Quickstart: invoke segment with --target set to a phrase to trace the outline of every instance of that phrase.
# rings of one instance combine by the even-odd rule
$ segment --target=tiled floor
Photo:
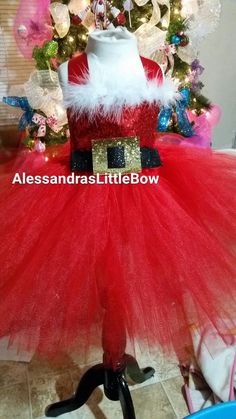
[[[0,361],[0,419],[45,419],[44,410],[47,405],[58,400],[71,396],[84,370],[71,361],[56,365],[52,365],[34,358],[30,364],[15,362],[6,362]],[[162,358],[152,364],[156,371],[155,377],[154,377],[143,385],[136,385],[130,387],[135,408],[137,419],[171,419],[182,418],[188,413],[185,402],[182,396],[181,389],[183,385],[183,381],[176,363],[172,361],[168,362]],[[112,402],[105,398],[101,389],[97,389],[91,397],[86,405],[76,412],[60,416],[63,419],[123,419],[120,407],[119,402]]]

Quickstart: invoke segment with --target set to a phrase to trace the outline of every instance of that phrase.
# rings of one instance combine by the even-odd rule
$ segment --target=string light
[[[163,17],[161,21],[163,31],[164,30],[168,30],[169,24],[169,22],[168,22],[166,17]]]

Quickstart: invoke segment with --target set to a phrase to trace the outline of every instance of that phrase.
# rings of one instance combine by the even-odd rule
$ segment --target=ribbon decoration
[[[68,8],[70,12],[71,13],[75,15],[79,15],[79,13],[90,5],[90,1],[88,0],[70,0],[68,4]]]
[[[35,113],[32,118],[32,122],[39,126],[37,133],[37,136],[38,138],[45,137],[46,133],[46,125],[48,125],[54,132],[58,133],[59,131],[56,117],[53,115],[47,118],[37,113]]]
[[[7,96],[9,97],[3,97],[3,102],[8,105],[13,107],[17,107],[21,108],[24,112],[19,121],[19,125],[18,127],[19,131],[23,131],[31,122],[34,112],[29,103],[27,97]]]
[[[176,101],[175,107],[163,107],[160,111],[158,119],[158,132],[167,132],[171,117],[174,112],[176,112],[176,116],[180,133],[186,137],[193,137],[194,133],[192,125],[189,120],[186,109],[189,105],[190,97],[190,92],[189,88],[183,88],[180,92],[182,99]]]
[[[144,23],[134,32],[137,37],[140,55],[144,56],[148,58],[153,57],[158,49],[165,44],[166,37],[167,31],[159,29],[156,25],[160,22],[166,29],[169,27],[170,19],[170,0],[151,0],[153,5],[153,10],[152,15],[150,19],[147,23]],[[139,7],[143,6],[148,3],[149,0],[134,0]],[[167,6],[167,11],[162,18],[161,15],[160,5],[163,6]]]
[[[55,23],[55,28],[60,38],[64,38],[68,33],[70,28],[70,18],[68,6],[64,4],[58,2],[54,2],[49,6],[49,10],[53,19]]]
[[[173,55],[177,53],[176,45],[172,44],[165,44],[159,48],[155,54],[155,61],[157,61],[162,67],[163,71],[167,77],[172,75],[175,63]]]
[[[54,71],[44,70],[32,72],[29,79],[24,86],[25,92],[28,99],[29,103],[33,109],[42,111],[47,117],[54,115],[57,120],[58,128],[62,129],[62,128],[67,122],[67,118],[66,111],[63,104],[63,95],[62,90],[60,86],[57,72]]]

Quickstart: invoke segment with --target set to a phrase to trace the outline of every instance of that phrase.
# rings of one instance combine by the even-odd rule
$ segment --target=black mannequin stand
[[[46,417],[57,417],[61,415],[78,409],[86,403],[92,393],[98,386],[103,385],[105,396],[112,401],[120,401],[124,419],[135,419],[135,413],[133,404],[127,381],[128,379],[135,383],[141,383],[147,380],[153,376],[155,372],[154,368],[148,367],[141,370],[135,358],[125,353],[126,345],[126,330],[122,318],[117,318],[111,323],[109,314],[111,309],[106,306],[103,322],[102,332],[103,362],[92,367],[82,376],[75,394],[69,399],[52,404],[47,407],[45,413]],[[114,334],[114,329],[117,332]]]
[[[131,396],[126,379],[127,376],[135,383],[140,383],[145,381],[153,376],[155,372],[153,368],[149,367],[144,369],[140,369],[136,360],[131,355],[124,354],[122,361],[115,370],[107,367],[105,362],[91,367],[83,376],[79,384],[75,395],[69,399],[55,403],[47,407],[45,414],[48,417],[57,417],[61,415],[78,409],[85,404],[92,393],[98,386],[103,385],[104,389],[104,393],[109,400],[116,401],[120,401],[124,419],[135,419],[135,412]]]

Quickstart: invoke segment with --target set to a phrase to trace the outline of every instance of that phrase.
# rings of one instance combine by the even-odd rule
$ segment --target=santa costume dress
[[[136,339],[183,356],[184,349],[191,341],[191,330],[195,328],[214,327],[224,336],[235,327],[236,277],[235,249],[236,229],[236,159],[232,156],[207,150],[196,149],[165,142],[165,136],[157,134],[157,122],[160,105],[173,104],[179,97],[173,82],[165,80],[159,65],[150,60],[139,57],[135,37],[125,30],[117,29],[109,31],[96,31],[90,35],[86,52],[72,59],[61,67],[60,73],[71,136],[71,151],[50,160],[37,170],[32,168],[29,161],[17,169],[20,176],[31,176],[29,183],[12,182],[16,171],[4,174],[1,195],[2,206],[0,260],[1,271],[0,290],[0,337],[9,336],[12,342],[23,348],[31,348],[46,356],[75,349],[87,352],[91,344],[100,344],[102,327],[104,345],[113,364],[119,359],[120,343],[124,333],[132,342]],[[74,173],[81,181],[54,184],[50,179],[70,176]],[[119,174],[119,182],[106,182],[104,173]],[[139,181],[131,183],[132,172],[138,174]],[[100,181],[92,181],[90,176],[98,173]]]

